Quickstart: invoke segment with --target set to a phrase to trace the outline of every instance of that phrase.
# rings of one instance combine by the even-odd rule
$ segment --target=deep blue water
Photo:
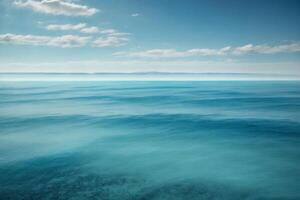
[[[0,82],[0,199],[106,199],[119,200],[194,199],[300,199],[300,82],[211,81],[189,82],[122,82]]]

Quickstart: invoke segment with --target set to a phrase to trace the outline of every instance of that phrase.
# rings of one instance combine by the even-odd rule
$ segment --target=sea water
[[[110,200],[157,199],[204,199],[300,199],[300,82],[294,81],[273,82],[269,81],[189,81],[185,82],[165,81],[153,81],[145,82],[139,81],[49,82],[0,82],[0,199],[106,199]]]

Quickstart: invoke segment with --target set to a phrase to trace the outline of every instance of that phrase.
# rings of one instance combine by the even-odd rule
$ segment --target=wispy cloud
[[[178,51],[175,49],[153,49],[144,51],[132,52],[118,52],[114,53],[114,55],[125,56],[134,57],[153,58],[178,58],[194,56],[200,56],[219,55],[225,55],[225,50],[226,52],[228,48],[224,48],[219,50],[215,49],[192,49],[184,51]]]
[[[101,33],[106,34],[113,34],[117,32],[117,30],[113,29],[105,29],[101,31]]]
[[[300,42],[293,42],[293,43],[277,45],[272,45],[274,46],[268,45],[256,45],[250,44],[232,49],[232,53],[238,55],[240,55],[252,53],[271,54],[278,53],[282,53],[299,52],[300,50]]]
[[[70,47],[80,47],[86,45],[87,43],[90,39],[90,37],[85,37],[73,35],[66,35],[55,37],[48,36],[30,35],[19,35],[13,34],[7,33],[9,34],[4,34],[0,35],[0,43],[4,43],[22,45],[46,46],[63,47],[63,48]]]
[[[85,5],[81,5],[73,2],[72,1],[62,0],[17,0],[19,1],[14,1],[14,3],[17,7],[28,8],[33,10],[37,12],[56,15],[78,16],[89,16],[93,15],[99,11],[99,10],[95,8],[91,8]]]
[[[82,33],[92,34],[99,33],[101,36],[92,40],[91,45],[95,47],[116,47],[126,45],[129,40],[128,35],[131,35],[128,33],[119,32],[119,31],[115,29],[101,29],[95,26],[88,26],[84,23],[80,23],[78,24],[51,24],[46,26],[46,29],[51,30],[74,30],[78,31]]]
[[[86,27],[81,29],[80,32],[85,33],[99,33],[100,32],[99,28],[95,26],[90,26],[92,27]]]
[[[125,45],[129,40],[128,38],[123,37],[107,36],[105,37],[100,37],[93,42],[93,45],[97,47],[116,47]]]
[[[84,28],[85,26],[86,28],[86,24],[84,23],[80,23],[78,24],[51,24],[46,26],[46,29],[49,30],[79,30]]]
[[[98,27],[94,26],[88,26],[84,23],[81,23],[77,24],[50,24],[45,27],[48,30],[59,30],[64,31],[77,30],[83,33],[99,33],[100,31]]]
[[[104,29],[100,31],[100,33],[110,35],[108,36],[112,36],[116,37],[130,35],[130,33],[119,32],[118,30],[114,29]]]
[[[106,33],[107,35],[117,37],[130,35],[130,33],[121,32],[115,31],[116,32]],[[106,32],[104,31],[106,30],[102,31],[102,33]]]
[[[69,47],[80,47],[88,45],[90,46],[97,47],[116,47],[126,45],[129,40],[128,38],[119,36],[112,36],[108,35],[96,38],[73,35],[64,35],[55,37],[51,36],[29,35],[20,35],[8,33],[0,35],[0,43],[12,44],[21,45],[46,46],[60,47],[64,48]]]
[[[134,13],[130,15],[133,17],[137,17],[141,15],[138,13]]]
[[[183,51],[179,51],[175,49],[153,49],[144,51],[132,52],[116,52],[114,55],[134,57],[153,58],[175,58],[197,56],[217,56],[234,55],[257,54],[266,54],[285,53],[300,52],[300,42],[292,42],[292,43],[276,45],[258,45],[248,44],[243,46],[235,47],[228,46],[223,48],[217,49],[203,48],[199,48],[191,49]]]
[[[118,30],[114,29],[104,29],[94,26],[86,26],[88,25],[84,23],[80,23],[78,24],[50,24],[45,27],[48,30],[55,30],[68,31],[72,30],[73,31],[75,30],[80,32],[82,33],[86,33],[91,34],[98,33],[110,36],[118,37],[123,36],[130,35],[129,33],[119,32]]]

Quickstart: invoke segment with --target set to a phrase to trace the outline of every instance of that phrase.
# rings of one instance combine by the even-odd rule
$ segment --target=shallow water
[[[161,199],[300,199],[300,82],[287,81],[279,82],[209,81],[191,82],[159,82],[124,81],[120,82],[0,82],[0,199]]]

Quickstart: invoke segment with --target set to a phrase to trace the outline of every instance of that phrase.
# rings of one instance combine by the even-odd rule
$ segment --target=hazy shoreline
[[[233,81],[260,81],[272,81],[276,80],[281,81],[292,81],[300,80],[300,76],[298,75],[284,74],[286,75],[278,74],[272,74],[250,73],[193,73],[175,72],[171,73],[167,72],[139,72],[117,73],[55,73],[42,73],[38,72],[34,73],[12,73],[9,72],[5,73],[0,73],[0,81],[228,81],[226,80]]]

